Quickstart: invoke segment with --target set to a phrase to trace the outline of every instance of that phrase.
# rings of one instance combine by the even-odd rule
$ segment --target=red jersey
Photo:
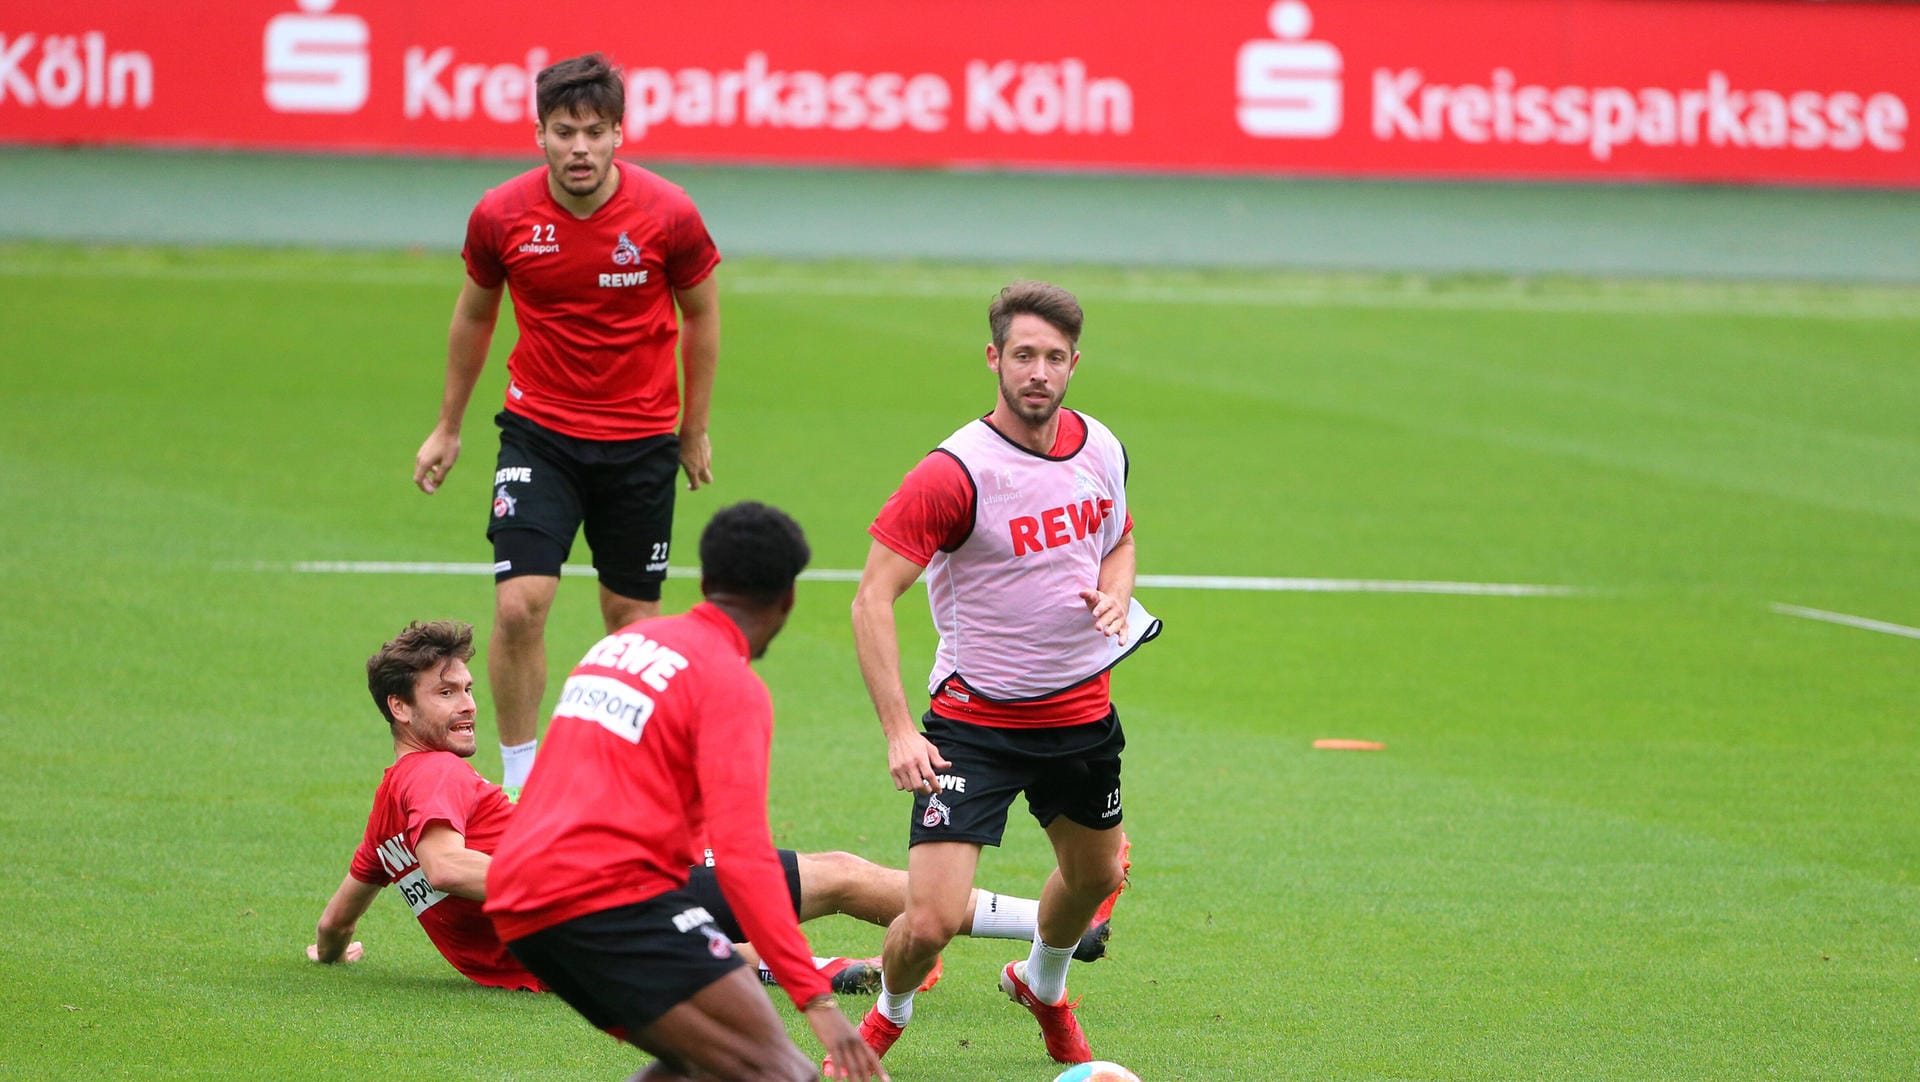
[[[797,1005],[829,990],[827,979],[813,967],[773,844],[767,817],[767,784],[773,713],[767,688],[749,666],[747,638],[723,611],[704,601],[685,614],[639,621],[598,642],[568,677],[515,815],[488,871],[486,910],[503,938],[512,941],[573,918],[650,899],[684,886],[702,840],[713,849],[716,877],[744,932]]]
[[[465,760],[447,751],[418,751],[404,755],[387,769],[376,792],[365,835],[353,858],[350,873],[355,880],[381,886],[395,884],[435,946],[455,969],[479,984],[512,989],[543,990],[542,984],[510,955],[478,902],[440,892],[429,886],[413,850],[428,825],[439,822],[464,835],[468,849],[492,853],[515,810],[499,787],[482,778]]]
[[[472,281],[491,290],[507,283],[520,336],[510,355],[506,408],[550,429],[579,438],[599,440],[632,439],[673,432],[679,411],[676,353],[678,326],[673,291],[699,284],[721,260],[693,202],[682,189],[638,166],[615,160],[620,182],[613,196],[585,220],[576,218],[552,197],[544,164],[488,192],[472,212],[462,254]]]
[[[954,456],[938,450],[930,453],[908,473],[868,529],[869,535],[888,549],[924,568],[937,551],[954,552],[970,536],[974,526],[977,489],[971,476]],[[932,698],[930,708],[934,714],[954,720],[1001,727],[1055,727],[1095,722],[1110,711],[1110,672],[1104,671],[1091,679],[1045,698],[1012,702],[996,701],[959,686],[950,678]],[[1060,421],[1049,457],[1062,458],[1078,453],[1087,438],[1086,422],[1073,410],[1061,409],[1057,414]],[[1129,513],[1123,530],[1130,533],[1133,524]]]

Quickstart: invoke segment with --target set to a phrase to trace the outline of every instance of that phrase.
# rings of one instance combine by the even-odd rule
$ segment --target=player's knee
[[[825,890],[837,896],[844,894],[853,887],[866,880],[875,865],[861,857],[846,851],[827,851],[808,854],[808,861],[813,867],[809,870]]]
[[[959,922],[948,914],[929,909],[910,910],[903,917],[906,943],[909,953],[918,956],[937,954],[959,933]]]
[[[1073,894],[1083,898],[1103,899],[1119,889],[1124,880],[1125,868],[1117,857],[1111,861],[1097,862],[1091,866],[1074,869],[1078,874],[1069,876],[1066,869],[1061,870],[1068,890]]]
[[[526,590],[501,589],[497,591],[495,614],[495,634],[508,637],[536,637],[542,634],[550,604],[550,600]]]

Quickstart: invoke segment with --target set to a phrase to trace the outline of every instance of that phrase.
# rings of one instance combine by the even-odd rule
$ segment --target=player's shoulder
[[[486,192],[476,205],[475,214],[500,219],[511,219],[544,199],[547,193],[547,168],[542,165],[515,176]]]
[[[634,185],[633,191],[690,201],[690,197],[682,187],[662,176],[640,165],[621,159],[615,159],[615,163],[622,173],[622,185],[630,183]]]
[[[616,159],[616,165],[621,171],[621,194],[638,208],[664,220],[687,214],[697,215],[698,211],[692,198],[682,187],[662,176],[634,163]]]

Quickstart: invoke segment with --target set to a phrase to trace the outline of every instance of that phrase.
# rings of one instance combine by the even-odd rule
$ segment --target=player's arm
[[[902,688],[895,605],[899,597],[917,580],[923,568],[876,540],[872,542],[852,606],[852,620],[858,664],[887,740],[889,769],[897,789],[932,792],[938,770],[951,765],[917,729]]]
[[[429,495],[440,486],[460,454],[460,434],[467,406],[485,363],[497,319],[504,285],[488,288],[467,277],[456,302],[449,331],[447,368],[442,402],[437,424],[417,453],[413,482]]]
[[[443,893],[476,901],[485,901],[485,876],[491,861],[491,855],[467,848],[463,835],[444,822],[434,822],[424,830],[415,846],[415,852],[429,885]]]
[[[316,941],[307,947],[307,955],[311,961],[327,964],[358,961],[363,955],[363,945],[352,939],[358,920],[372,904],[382,888],[376,884],[366,883],[347,875],[324,908],[316,929]]]
[[[1080,596],[1087,605],[1096,628],[1104,635],[1118,635],[1124,643],[1128,628],[1127,618],[1131,607],[1135,581],[1136,559],[1133,533],[1130,529],[1101,561],[1096,589],[1080,591]]]
[[[800,1010],[812,996],[831,991],[826,978],[814,968],[772,839],[766,806],[772,723],[771,705],[763,687],[714,687],[706,694],[694,764],[706,816],[705,835],[713,850],[715,878],[744,932]]]
[[[710,274],[700,282],[674,293],[681,317],[680,357],[683,379],[679,436],[681,461],[691,491],[712,482],[710,441],[708,431],[712,394],[718,362],[720,335],[720,309],[716,275]]]

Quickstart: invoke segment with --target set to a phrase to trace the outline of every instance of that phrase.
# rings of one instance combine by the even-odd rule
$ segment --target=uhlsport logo
[[[1247,41],[1240,49],[1237,62],[1237,120],[1243,133],[1260,138],[1324,139],[1335,135],[1342,125],[1342,58],[1339,50],[1326,42],[1306,40],[1312,28],[1312,13],[1304,0],[1278,0],[1269,8],[1268,23],[1275,39]]]
[[[268,21],[263,39],[264,100],[275,112],[290,113],[346,114],[358,112],[368,101],[369,88],[368,22],[357,15],[328,14],[337,0],[297,0],[303,14],[283,13]]]

